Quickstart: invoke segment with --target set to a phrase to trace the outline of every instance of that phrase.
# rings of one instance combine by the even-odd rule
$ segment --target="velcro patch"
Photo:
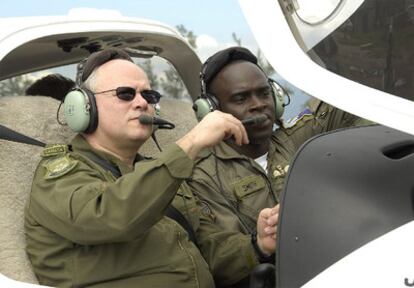
[[[283,125],[283,127],[287,129],[290,128],[294,127],[297,123],[305,117],[308,116],[313,116],[313,112],[308,109],[306,109],[301,112],[301,113],[285,122],[284,120]]]
[[[68,146],[64,144],[48,144],[44,149],[42,152],[41,156],[44,158],[53,156],[62,155],[68,153]]]
[[[235,196],[239,199],[241,199],[251,194],[264,188],[266,184],[264,179],[260,176],[254,175],[250,175],[252,176],[245,177],[243,178],[239,181],[233,184],[235,193]]]
[[[69,172],[77,165],[78,161],[72,158],[68,155],[65,156],[56,158],[49,160],[45,163],[42,165],[46,168],[45,179],[52,179],[57,178],[68,173]]]

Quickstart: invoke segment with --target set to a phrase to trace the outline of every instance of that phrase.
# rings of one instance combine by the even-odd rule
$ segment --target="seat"
[[[2,182],[0,188],[0,273],[14,280],[37,284],[37,280],[33,272],[25,251],[24,222],[24,207],[29,194],[32,179],[36,166],[40,159],[41,147],[13,142],[0,139],[0,178]],[[75,135],[68,127],[57,125],[56,116],[59,102],[49,97],[41,96],[6,96],[0,98],[0,124],[45,143],[67,143]],[[156,134],[161,147],[165,147],[169,143],[175,141],[185,134],[197,121],[189,103],[171,99],[163,99],[160,106],[167,108],[161,110],[161,116],[175,123],[177,128],[173,130],[156,131]],[[153,141],[148,141],[139,152],[149,156],[158,153]]]

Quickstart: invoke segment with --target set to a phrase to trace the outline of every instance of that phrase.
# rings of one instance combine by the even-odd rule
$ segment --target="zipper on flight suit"
[[[177,237],[178,243],[179,245],[182,250],[185,251],[185,252],[190,259],[190,260],[193,265],[193,269],[196,283],[197,287],[200,287],[199,281],[197,273],[197,266],[192,255],[191,254],[184,246],[181,242],[180,240],[181,236],[181,231],[178,231],[178,239]],[[176,225],[175,222],[174,225]]]

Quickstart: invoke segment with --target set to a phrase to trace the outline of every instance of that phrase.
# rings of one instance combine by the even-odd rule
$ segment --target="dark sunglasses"
[[[131,87],[117,87],[119,88],[107,90],[94,93],[95,94],[101,94],[103,93],[115,91],[118,98],[125,101],[131,101],[135,98],[136,94],[136,89],[135,89]],[[140,93],[145,100],[146,100],[148,104],[158,104],[162,95],[158,92],[154,90],[144,90],[140,92]]]

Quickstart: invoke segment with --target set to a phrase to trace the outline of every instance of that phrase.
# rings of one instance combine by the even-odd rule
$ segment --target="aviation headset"
[[[256,65],[264,73],[263,69],[258,64],[257,58],[248,49],[241,47],[231,47],[218,52],[206,60],[202,67],[200,74],[200,79],[201,93],[199,98],[194,102],[193,106],[196,116],[199,121],[207,114],[215,110],[220,110],[219,100],[212,94],[207,91],[207,86],[222,69],[227,65],[237,60],[242,60],[250,62]],[[284,98],[286,94],[285,90],[274,80],[268,77],[268,82],[271,88],[273,98],[275,105],[275,119],[280,119],[284,112],[284,108],[287,104],[284,103]]]
[[[64,100],[64,114],[67,125],[75,132],[91,133],[96,130],[98,123],[98,112],[94,93],[85,87],[84,83],[96,68],[111,60],[118,59],[122,59],[133,62],[130,56],[123,50],[115,48],[112,48],[92,53],[88,58],[83,60],[78,64],[77,68],[76,87],[69,91]]]

